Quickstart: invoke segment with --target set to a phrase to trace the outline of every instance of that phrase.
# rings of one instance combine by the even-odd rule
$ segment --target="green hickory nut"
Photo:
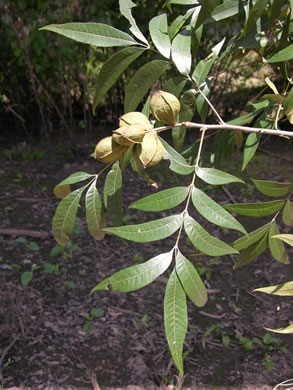
[[[142,143],[134,146],[133,152],[133,156],[136,162],[141,165],[145,168],[156,165],[162,160],[164,148],[155,131],[149,131],[145,136]]]
[[[148,130],[154,127],[153,126],[147,117],[147,116],[140,112],[129,112],[120,117],[119,126],[120,127],[127,125],[139,124],[143,126],[147,130]]]
[[[123,146],[118,144],[113,140],[111,136],[108,136],[99,141],[96,146],[95,151],[95,158],[100,161],[104,163],[111,163],[115,161],[121,157],[127,150],[129,146]]]
[[[133,144],[141,143],[146,133],[145,127],[143,125],[139,124],[134,124],[130,125],[126,125],[121,127],[114,131],[112,137],[114,141],[115,142],[121,145],[125,146],[129,146]]]
[[[166,92],[162,91],[158,91],[151,96],[150,103],[150,107],[153,115],[156,119],[165,124],[170,125],[175,124],[177,120],[177,117],[180,111],[180,103],[178,99],[173,94]]]

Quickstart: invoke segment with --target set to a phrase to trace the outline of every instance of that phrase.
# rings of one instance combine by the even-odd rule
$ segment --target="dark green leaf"
[[[83,181],[84,180],[88,179],[94,176],[96,176],[83,172],[75,172],[75,173],[71,175],[67,178],[58,184],[56,187],[61,186],[68,184],[72,184]]]
[[[255,154],[256,151],[259,145],[260,140],[261,138],[261,134],[257,133],[250,133],[247,137],[245,143],[243,155],[243,159],[242,170],[243,171],[249,162]]]
[[[264,292],[264,293],[276,295],[281,296],[293,296],[293,281],[289,281],[284,283],[272,286],[264,287],[255,289],[254,291]]]
[[[284,111],[286,111],[292,108],[293,106],[293,86],[290,90],[289,94],[288,95],[285,100],[284,105]]]
[[[178,98],[184,87],[186,83],[186,80],[182,77],[184,76],[175,76],[177,77],[169,78],[168,81],[164,84],[163,91],[171,93],[177,97]]]
[[[289,261],[288,256],[286,252],[285,247],[282,241],[278,239],[272,237],[280,234],[279,229],[275,221],[270,228],[269,237],[268,241],[270,250],[273,257],[278,261],[284,264],[289,264]]]
[[[273,214],[280,210],[283,206],[285,201],[283,200],[278,200],[274,201],[268,202],[250,203],[232,204],[222,206],[227,210],[237,213],[241,215],[256,217],[261,217]]]
[[[266,248],[268,239],[267,234],[265,234],[265,235],[244,250],[240,255],[237,262],[233,267],[233,269],[236,269],[243,265],[247,264],[253,260],[261,254]]]
[[[118,272],[100,282],[97,286],[92,289],[91,294],[95,291],[100,290],[110,290],[124,292],[134,291],[143,287],[149,284],[153,281],[167,269],[171,263],[173,254],[173,250],[169,252],[161,254],[147,261],[147,262],[129,267]]]
[[[190,166],[182,156],[165,141],[160,137],[159,137],[164,147],[164,154],[163,158],[166,159],[170,160],[171,163],[169,169],[178,174],[184,175],[188,175],[194,171],[194,167]]]
[[[33,278],[33,272],[31,271],[26,271],[21,274],[21,282],[22,286],[25,286],[29,284]]]
[[[289,226],[293,226],[293,203],[289,200],[287,200],[285,206],[283,210],[282,217],[283,223]]]
[[[184,227],[187,235],[191,241],[194,246],[202,252],[210,256],[220,256],[233,253],[238,253],[238,251],[230,246],[224,242],[212,236],[195,221],[194,219],[187,215],[184,219]]]
[[[235,182],[239,182],[244,183],[241,179],[237,178],[237,177],[222,171],[212,168],[207,168],[195,167],[195,171],[197,176],[204,181],[209,184],[216,185],[221,185],[230,183]]]
[[[260,180],[252,179],[253,182],[259,191],[264,194],[273,197],[278,197],[286,194],[292,191],[293,191],[293,183],[291,182],[280,182],[272,181]]]
[[[171,42],[168,33],[167,14],[161,14],[157,16],[156,16],[150,20],[149,25],[149,29],[152,40],[155,46],[160,53],[162,55],[168,59],[170,58],[171,46]]]
[[[269,63],[274,63],[286,61],[293,59],[293,44],[290,45],[284,49],[281,50],[275,54],[270,58],[268,60]]]
[[[123,32],[115,28],[105,24],[97,23],[67,23],[65,24],[54,24],[50,25],[40,28],[40,30],[46,30],[54,32],[79,42],[96,46],[103,47],[126,46],[139,44],[130,35]]]
[[[148,196],[136,201],[129,206],[129,208],[135,208],[140,210],[149,211],[160,211],[173,208],[182,203],[186,198],[189,192],[189,187],[176,187],[174,188],[170,188]]]
[[[251,232],[247,235],[233,242],[232,246],[237,250],[241,250],[250,246],[262,238],[265,234],[266,237],[268,233],[271,225],[270,223],[269,223]]]
[[[254,4],[250,10],[249,9],[249,14],[246,22],[244,26],[243,30],[241,34],[241,38],[243,36],[252,29],[255,25],[257,21],[262,15],[264,10],[267,5],[267,0],[256,0]]]
[[[135,111],[138,105],[149,90],[153,85],[162,75],[165,71],[169,63],[165,61],[159,60],[154,60],[142,66],[134,75],[129,82],[125,90],[124,113]]]
[[[188,75],[190,71],[191,67],[191,36],[190,27],[183,30],[176,35],[172,42],[172,50],[171,52],[173,61],[178,70],[181,74]]]
[[[225,228],[232,229],[239,231],[247,235],[247,233],[243,226],[230,214],[226,210],[207,195],[199,189],[194,187],[192,194],[192,201],[194,206],[199,213],[205,218],[209,221],[217,225]]]
[[[207,292],[206,288],[193,264],[184,257],[178,249],[176,257],[176,271],[185,292],[193,303],[200,308],[206,304],[208,298],[207,296]]]
[[[179,214],[152,221],[146,223],[134,225],[130,225],[119,227],[108,228],[104,231],[110,232],[121,237],[131,241],[140,242],[150,242],[163,239],[171,235],[178,230],[182,222],[182,216],[183,215]]]
[[[205,123],[209,109],[209,104],[208,106],[207,102],[202,95],[202,94],[198,94],[197,98],[196,99],[196,105],[197,111],[200,116],[202,123]],[[201,92],[202,90],[203,95],[208,98],[211,92],[211,87],[210,82],[207,78],[206,80],[200,87]]]
[[[185,23],[189,17],[193,14],[193,9],[191,9],[187,11],[185,15],[179,15],[172,23],[168,31],[169,36],[171,40],[174,38],[174,37],[179,31]]]
[[[143,42],[148,46],[148,42],[142,33],[139,29],[132,15],[131,8],[136,7],[136,4],[134,3],[130,0],[119,0],[120,12],[125,16],[123,17],[127,18],[131,25],[130,30],[136,38]]]
[[[119,226],[123,224],[122,211],[122,176],[118,161],[112,166],[112,168],[107,175],[105,182],[104,189],[104,201],[107,213],[112,222],[114,226]]]
[[[102,223],[103,221],[103,209],[101,199],[98,191],[96,187],[96,178],[91,185],[86,194],[85,201],[86,216],[86,220],[88,225],[88,229],[91,235],[97,240],[102,240],[106,234],[101,229],[104,227]]]
[[[114,84],[127,67],[141,55],[145,50],[144,48],[134,47],[129,47],[121,50],[111,56],[103,65],[98,75],[96,83],[95,92],[93,103],[93,112],[95,112],[96,106],[100,103],[102,99],[108,91]]]
[[[184,341],[186,335],[188,322],[186,296],[184,290],[176,273],[175,268],[169,278],[166,289],[164,300],[164,320],[166,336],[171,354],[174,361],[181,375],[184,375],[182,354]]]
[[[208,19],[213,11],[221,2],[220,0],[206,0],[202,2],[202,4],[197,20],[195,27],[195,29],[196,29]]]
[[[61,245],[65,245],[69,244],[70,239],[69,237],[72,232],[75,222],[77,212],[79,204],[82,194],[86,187],[85,186],[72,192],[61,201],[58,206],[55,213],[53,220],[53,231],[56,241]]]

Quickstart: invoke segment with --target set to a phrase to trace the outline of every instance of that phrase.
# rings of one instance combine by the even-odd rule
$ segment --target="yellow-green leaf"
[[[66,185],[58,185],[54,187],[53,191],[55,196],[59,199],[63,199],[71,192],[71,188],[69,184],[64,184]]]

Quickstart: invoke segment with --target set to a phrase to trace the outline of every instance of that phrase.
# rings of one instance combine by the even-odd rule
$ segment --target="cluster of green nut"
[[[105,163],[112,163],[121,157],[128,149],[133,144],[132,154],[136,162],[145,168],[151,166],[158,164],[161,160],[163,156],[163,146],[157,134],[148,118],[142,112],[130,112],[123,115],[120,119],[119,124],[119,128],[114,131],[112,135],[104,138],[96,145],[95,152],[95,158]],[[175,124],[177,116],[180,110],[180,104],[178,100],[174,95],[163,91],[159,91],[152,96],[150,101],[150,105],[153,116],[164,124]]]

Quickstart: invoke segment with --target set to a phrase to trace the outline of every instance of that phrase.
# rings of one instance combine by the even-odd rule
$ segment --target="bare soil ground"
[[[107,234],[104,241],[96,242],[89,236],[84,220],[84,210],[80,210],[78,223],[73,236],[74,251],[52,255],[52,249],[56,246],[51,230],[51,222],[58,202],[52,192],[53,186],[75,171],[97,172],[97,162],[87,158],[91,148],[73,158],[70,153],[62,158],[50,155],[30,162],[22,158],[1,157],[0,262],[0,381],[3,389],[98,389],[97,382],[101,388],[153,389],[176,385],[178,373],[171,360],[164,334],[162,310],[167,275],[162,276],[149,286],[132,293],[98,292],[89,297],[89,292],[99,281],[117,271],[170,249],[174,244],[174,237],[150,244],[135,244]],[[182,243],[183,252],[199,268],[209,292],[209,302],[202,310],[189,305],[189,328],[184,348],[186,352],[184,387],[195,389],[224,389],[269,390],[280,382],[293,377],[293,349],[292,336],[276,335],[265,330],[264,326],[271,328],[286,326],[292,319],[292,299],[266,296],[252,292],[254,288],[293,280],[293,266],[285,266],[273,260],[268,250],[255,261],[233,272],[234,256],[227,256],[217,259],[208,257],[200,258],[193,256],[195,251],[187,241]],[[245,180],[249,183],[248,176],[284,181],[289,180],[290,164],[280,158],[260,153],[246,174]],[[127,223],[135,223],[151,216],[127,210],[127,206],[136,199],[155,191],[128,169],[124,173],[124,200]],[[223,203],[231,203],[231,197],[238,202],[251,201],[258,199],[265,200],[250,184],[246,186],[228,186],[228,194],[218,189],[208,192]],[[161,188],[179,183],[174,174],[167,175],[167,166],[164,162],[160,171],[152,173]],[[206,225],[209,232],[230,243],[238,234]],[[239,219],[250,232],[268,220]],[[33,279],[25,287],[21,283],[21,276],[32,269],[34,263]],[[293,159],[292,152],[282,149],[281,155]],[[247,345],[241,344],[241,337],[247,337]],[[16,242],[20,235],[26,242]],[[92,315],[92,308],[99,310]]]

